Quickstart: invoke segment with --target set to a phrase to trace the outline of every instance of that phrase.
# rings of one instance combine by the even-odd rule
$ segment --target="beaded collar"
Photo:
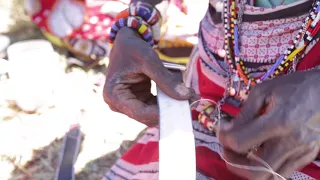
[[[228,63],[230,67],[231,72],[237,76],[241,80],[250,85],[255,85],[256,83],[260,83],[264,81],[275,77],[286,72],[290,67],[293,72],[297,64],[301,58],[299,58],[304,52],[306,48],[318,33],[320,28],[320,22],[319,24],[320,16],[320,4],[319,0],[314,0],[312,7],[308,15],[304,21],[299,32],[294,40],[292,45],[288,47],[284,53],[278,57],[273,66],[263,75],[257,78],[251,78],[245,70],[244,62],[240,59],[239,54],[240,49],[239,48],[239,28],[241,21],[243,10],[244,2],[240,0],[224,0],[224,4],[223,11],[224,15],[223,17],[224,22],[225,44],[226,58]]]

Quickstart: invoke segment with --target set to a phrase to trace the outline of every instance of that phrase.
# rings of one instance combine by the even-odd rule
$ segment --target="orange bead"
[[[127,9],[126,9],[122,11],[116,15],[115,21],[117,21],[122,18],[126,18],[130,16],[130,15]]]

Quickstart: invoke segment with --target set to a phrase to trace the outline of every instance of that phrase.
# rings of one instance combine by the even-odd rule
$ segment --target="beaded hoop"
[[[151,5],[147,3],[141,2],[140,1],[135,3],[130,4],[130,6],[128,9],[130,15],[133,16],[137,16],[142,18],[145,22],[151,26],[151,29],[154,41],[157,45],[160,39],[162,19],[159,11]]]
[[[114,23],[111,29],[109,37],[111,45],[114,41],[119,30],[124,27],[129,27],[133,29],[138,32],[145,42],[146,41],[149,45],[153,46],[154,44],[154,42],[151,31],[150,30],[147,25],[143,24],[138,18],[134,17],[130,17],[126,18],[122,18],[120,19],[115,23]]]
[[[160,13],[158,12],[156,8],[155,8],[151,5],[150,4],[138,1],[139,2],[131,3],[129,6],[128,11],[131,16],[136,16],[140,17],[151,26],[155,24],[159,21],[160,17]]]
[[[159,11],[151,5],[147,3],[142,2],[138,1],[140,2],[131,3],[128,8],[119,13],[116,17],[116,21],[122,18],[127,18],[131,16],[135,17],[141,20],[141,22],[150,27],[152,33],[153,41],[154,39],[154,44],[158,44],[160,38],[162,19]]]

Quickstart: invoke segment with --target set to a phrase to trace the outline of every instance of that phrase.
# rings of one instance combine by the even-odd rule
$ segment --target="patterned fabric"
[[[132,148],[129,152],[128,152],[120,159],[116,163],[104,177],[103,180],[127,180],[131,179],[148,180],[158,180],[158,152],[158,146],[159,132],[157,128],[150,128],[147,132]],[[216,137],[196,121],[193,121],[194,134],[196,139],[195,140],[197,163],[197,180],[242,180],[244,179],[234,175],[226,169],[224,161],[220,157],[222,149]],[[293,180],[314,180],[320,178],[319,170],[320,166],[316,165],[316,161],[303,169],[302,172],[295,172],[289,177]]]
[[[241,38],[241,57],[244,58],[252,75],[257,76],[261,72],[265,72],[268,67],[273,63],[275,58],[285,50],[296,34],[298,29],[301,25],[303,19],[311,6],[311,1],[305,0],[301,0],[291,4],[268,8],[254,7],[246,4],[243,22],[240,30]],[[223,31],[221,22],[221,15],[215,7],[219,0],[210,0],[210,7],[201,23],[198,46],[192,51],[187,71],[184,78],[187,85],[195,89],[198,94],[203,98],[207,98],[217,102],[222,98],[226,84],[226,78],[228,71],[228,67],[226,63],[219,55],[219,50],[223,49]],[[136,145],[123,156],[111,169],[105,176],[103,180],[134,179],[158,179],[158,148],[159,132],[157,128],[150,128],[146,134],[138,141]],[[193,124],[195,138],[197,171],[197,180],[205,179],[226,180],[240,180],[244,179],[233,174],[226,169],[226,164],[221,158],[221,145],[215,135],[211,133],[194,119]],[[318,53],[320,46],[316,39],[307,49],[308,54],[304,55],[303,60],[298,65],[297,70],[303,70],[315,67],[320,64],[320,54]],[[290,178],[293,180],[307,180],[320,179],[320,161],[314,161],[299,171],[293,173]],[[236,116],[240,109],[230,102],[222,105],[222,111],[232,116]],[[196,119],[199,111],[208,104],[204,103],[199,105],[193,112],[193,118]]]

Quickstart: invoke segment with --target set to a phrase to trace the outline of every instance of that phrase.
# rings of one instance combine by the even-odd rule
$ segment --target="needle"
[[[180,64],[169,62],[164,61],[162,60],[164,66],[168,69],[173,70],[177,70],[184,71],[186,70],[186,66]]]

